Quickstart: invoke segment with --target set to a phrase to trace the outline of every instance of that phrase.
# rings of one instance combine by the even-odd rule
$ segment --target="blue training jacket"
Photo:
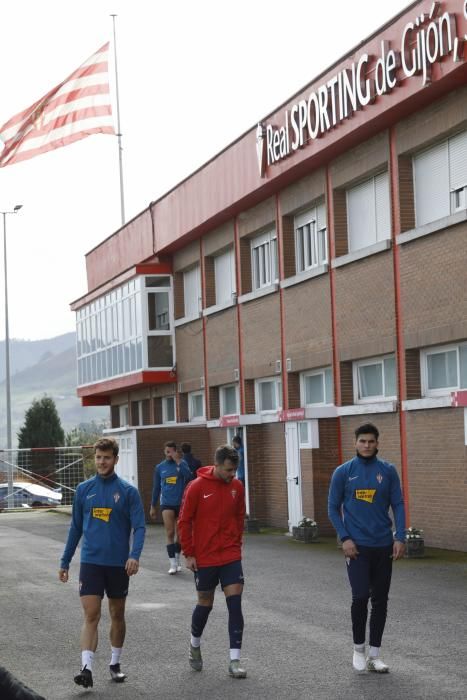
[[[106,479],[98,475],[78,485],[74,498],[71,523],[67,541],[61,562],[61,568],[68,569],[80,539],[83,535],[81,549],[81,562],[107,566],[124,566],[129,558],[139,560],[143,547],[146,527],[143,506],[139,492],[134,486],[114,474]],[[133,539],[130,553],[130,536],[133,531]]]
[[[181,503],[185,486],[194,476],[190,469],[183,459],[178,466],[175,461],[166,459],[155,467],[154,473],[152,497],[151,504],[155,507],[160,495],[160,505],[178,507]]]
[[[329,493],[328,508],[329,517],[341,539],[350,538],[358,545],[373,547],[390,546],[394,540],[392,522],[388,512],[391,506],[393,512],[396,532],[395,539],[405,543],[405,512],[399,477],[394,465],[374,457],[370,461],[357,456],[336,469],[332,477]]]

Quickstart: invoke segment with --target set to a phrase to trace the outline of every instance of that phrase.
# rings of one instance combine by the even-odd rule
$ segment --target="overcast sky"
[[[118,13],[117,33],[127,221],[252,126],[346,52],[406,6],[406,0],[332,0],[323,3],[316,0],[236,0],[235,4],[209,0],[168,2],[88,0],[43,0],[39,3],[19,1],[2,5],[0,125],[53,88],[112,36],[110,13]],[[20,214],[7,217],[10,329],[10,337],[34,339],[51,337],[74,329],[74,316],[68,304],[87,291],[84,254],[120,226],[117,137],[98,135],[32,159],[0,169],[0,211],[24,204]],[[4,338],[3,275],[1,271],[0,338]]]

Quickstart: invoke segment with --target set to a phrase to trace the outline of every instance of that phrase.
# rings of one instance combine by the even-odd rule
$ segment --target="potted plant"
[[[298,524],[298,526],[292,528],[292,534],[293,538],[299,541],[308,542],[312,542],[317,540],[319,532],[318,531],[318,526],[315,520],[308,517],[304,517]]]
[[[423,530],[413,527],[411,527],[406,530],[406,551],[405,556],[410,558],[415,557],[424,557],[424,543]]]

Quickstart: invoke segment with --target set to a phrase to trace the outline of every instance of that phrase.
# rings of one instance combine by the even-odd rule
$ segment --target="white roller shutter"
[[[374,243],[376,238],[375,233],[376,224],[375,217],[374,192],[374,180],[372,178],[352,188],[347,191],[347,214],[349,249],[349,253],[368,246]]]
[[[416,216],[416,225],[420,226],[449,215],[450,211],[449,178],[448,145],[446,141],[415,156],[413,161],[414,171],[415,204]]]
[[[379,241],[390,238],[391,234],[390,198],[388,173],[386,172],[375,177],[375,200],[376,212],[375,216],[376,220],[376,240]]]
[[[467,186],[467,131],[465,131],[449,139],[449,164],[450,186],[450,190],[456,190]]]

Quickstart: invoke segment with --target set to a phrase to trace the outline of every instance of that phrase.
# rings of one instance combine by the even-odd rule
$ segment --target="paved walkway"
[[[78,558],[72,563],[70,583],[63,585],[57,579],[58,564],[70,521],[66,514],[44,512],[0,513],[0,547],[1,567],[0,590],[0,663],[49,700],[63,700],[68,698],[123,699],[135,698],[228,700],[233,699],[400,700],[467,698],[467,555],[435,551],[425,560],[406,560],[395,563],[389,619],[384,641],[384,659],[392,668],[387,676],[353,674],[350,662],[352,649],[349,616],[349,591],[342,557],[333,540],[306,546],[278,534],[250,535],[246,540],[244,609],[246,624],[243,655],[250,676],[238,682],[226,676],[228,647],[225,604],[219,593],[203,641],[205,669],[200,675],[191,671],[186,663],[189,623],[194,600],[193,577],[186,571],[175,577],[169,577],[161,527],[149,527],[140,573],[133,579],[128,602],[128,632],[122,664],[129,675],[126,683],[119,686],[108,681],[108,613],[102,617],[99,649],[94,668],[95,685],[92,691],[80,690],[71,680],[79,665],[79,633],[81,614],[77,593]]]

